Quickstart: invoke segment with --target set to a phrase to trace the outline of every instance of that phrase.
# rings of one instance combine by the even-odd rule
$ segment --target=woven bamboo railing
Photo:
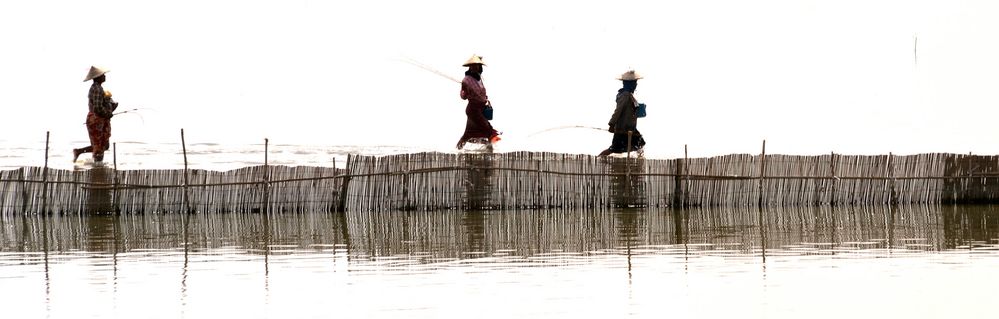
[[[261,165],[223,172],[193,169],[157,170],[115,170],[109,167],[75,171],[32,167],[0,171],[0,214],[120,212],[132,213],[155,212],[265,212],[496,209],[724,206],[821,206],[914,203],[993,203],[999,201],[999,157],[945,154],[854,156],[833,154],[817,156],[765,155],[738,154],[706,158],[665,159],[615,158],[549,153],[516,152],[496,154],[465,154],[419,153],[378,157],[349,155],[346,168]]]

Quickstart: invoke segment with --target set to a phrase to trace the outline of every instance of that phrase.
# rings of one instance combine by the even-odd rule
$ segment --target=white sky
[[[401,61],[409,57],[461,78],[461,63],[475,52],[486,57],[485,83],[496,108],[495,128],[505,133],[498,150],[548,150],[594,154],[609,145],[611,134],[573,128],[529,137],[540,130],[567,125],[604,127],[614,108],[614,94],[621,84],[613,78],[632,67],[647,77],[639,83],[637,98],[649,105],[649,116],[639,121],[651,157],[679,157],[688,143],[691,157],[757,152],[766,138],[768,153],[803,154],[864,154],[941,152],[999,154],[999,129],[993,124],[999,111],[999,1],[440,1],[26,1],[0,1],[0,67],[8,76],[0,78],[7,121],[0,128],[0,143],[43,140],[45,131],[52,131],[54,141],[84,141],[87,83],[81,82],[91,64],[111,68],[106,85],[124,109],[145,108],[138,116],[124,114],[113,119],[113,141],[178,141],[180,128],[185,128],[188,142],[258,143],[266,136],[274,143],[338,145],[401,145],[449,149],[463,130],[465,120],[457,84]],[[918,35],[918,64],[912,52]]]

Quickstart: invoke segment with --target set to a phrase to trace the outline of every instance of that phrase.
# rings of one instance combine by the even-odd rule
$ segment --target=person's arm
[[[627,106],[627,99],[622,98],[620,94],[617,100],[617,104],[614,112],[609,122],[608,123],[610,132],[615,132],[617,124],[618,124],[624,108]]]
[[[467,100],[468,98],[468,85],[467,83],[468,79],[467,77],[462,80],[461,85],[460,96],[462,100]]]
[[[98,104],[101,109],[102,116],[109,118],[113,116],[113,112],[117,109],[118,103],[113,100],[110,93],[101,88],[99,97],[99,104]]]
[[[481,103],[487,103],[488,101],[484,91],[480,85],[476,80],[470,77],[466,77],[462,82],[462,90],[461,94],[463,99]]]

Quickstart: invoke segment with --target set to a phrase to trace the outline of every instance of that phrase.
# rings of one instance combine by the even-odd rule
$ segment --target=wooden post
[[[118,172],[116,156],[116,143],[112,144],[113,167],[113,171],[112,183],[113,187],[112,200],[112,208],[116,213],[120,212],[118,204]]]
[[[350,179],[350,174],[351,154],[348,154],[344,168],[344,174],[342,175],[341,184],[340,190],[338,196],[338,203],[336,209],[337,212],[345,212],[346,210],[348,186]]]
[[[835,207],[836,205],[836,188],[837,182],[839,178],[836,175],[835,164],[836,154],[833,152],[831,152],[830,163],[831,178],[830,181],[831,185],[830,186],[831,191],[830,192],[830,206]]]
[[[763,140],[762,148],[760,158],[760,170],[759,195],[758,206],[762,207],[764,200],[764,182],[766,175],[765,176],[766,162],[766,142],[767,141]]]
[[[677,160],[677,163],[675,171],[673,197],[671,206],[676,207],[682,206],[682,200],[681,198],[683,190],[682,185],[683,179],[682,174],[686,160],[686,144],[685,146],[685,156],[684,161]]]
[[[269,175],[268,156],[269,140],[265,137],[264,162],[263,187],[264,191],[264,201],[263,206],[262,213],[266,214],[269,213]]]
[[[542,153],[542,159],[536,161],[536,179],[537,183],[535,191],[535,198],[534,202],[535,208],[541,208],[543,189],[542,175],[541,173],[542,171],[541,166],[544,159],[544,153]]]
[[[893,204],[894,199],[895,185],[895,180],[893,177],[893,154],[890,152],[887,159],[886,170],[886,190],[888,190],[887,196],[887,200],[886,200],[889,205]]]
[[[182,210],[185,213],[189,213],[188,200],[188,190],[189,178],[188,163],[186,149],[186,144],[184,132],[184,129],[181,129],[182,150],[184,162],[184,181],[182,191],[183,192],[182,197],[183,197]]]
[[[41,209],[43,213],[47,212],[47,193],[48,195],[47,184],[48,161],[49,155],[49,142],[50,132],[47,130],[46,134],[45,157],[44,166],[42,174],[43,185],[42,200],[42,204]]]
[[[689,195],[688,197],[690,186],[689,166],[688,149],[686,143],[684,146],[684,156],[683,173],[684,177],[683,200],[683,207],[689,206]]]
[[[627,134],[628,135],[626,151],[627,151],[626,156],[626,158],[630,159],[630,152],[632,151],[631,147],[632,145],[632,141],[633,131],[628,131]]]
[[[404,161],[403,165],[402,192],[402,210],[410,211],[409,204],[409,189],[408,185],[409,181],[410,156],[408,153],[402,160]]]
[[[626,159],[625,163],[626,167],[626,174],[624,182],[626,192],[626,196],[628,199],[628,204],[632,204],[631,195],[631,189],[632,187],[630,174],[631,172],[631,167],[630,154],[632,150],[632,143],[633,131],[629,130],[627,133],[628,137],[627,141],[626,154]]]
[[[27,186],[27,167],[20,167],[19,171],[21,186],[21,198],[22,202],[21,213],[26,215],[28,212],[29,192]]]

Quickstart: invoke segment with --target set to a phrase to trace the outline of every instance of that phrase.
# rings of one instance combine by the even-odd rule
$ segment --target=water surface
[[[999,265],[999,206],[911,206],[899,207],[650,210],[630,209],[571,211],[471,211],[289,214],[167,214],[72,216],[0,216],[0,318],[288,318],[371,317],[375,318],[468,317],[504,318],[519,317],[572,318],[586,317],[785,318],[904,317],[909,318],[990,317],[999,279],[993,272]]]

